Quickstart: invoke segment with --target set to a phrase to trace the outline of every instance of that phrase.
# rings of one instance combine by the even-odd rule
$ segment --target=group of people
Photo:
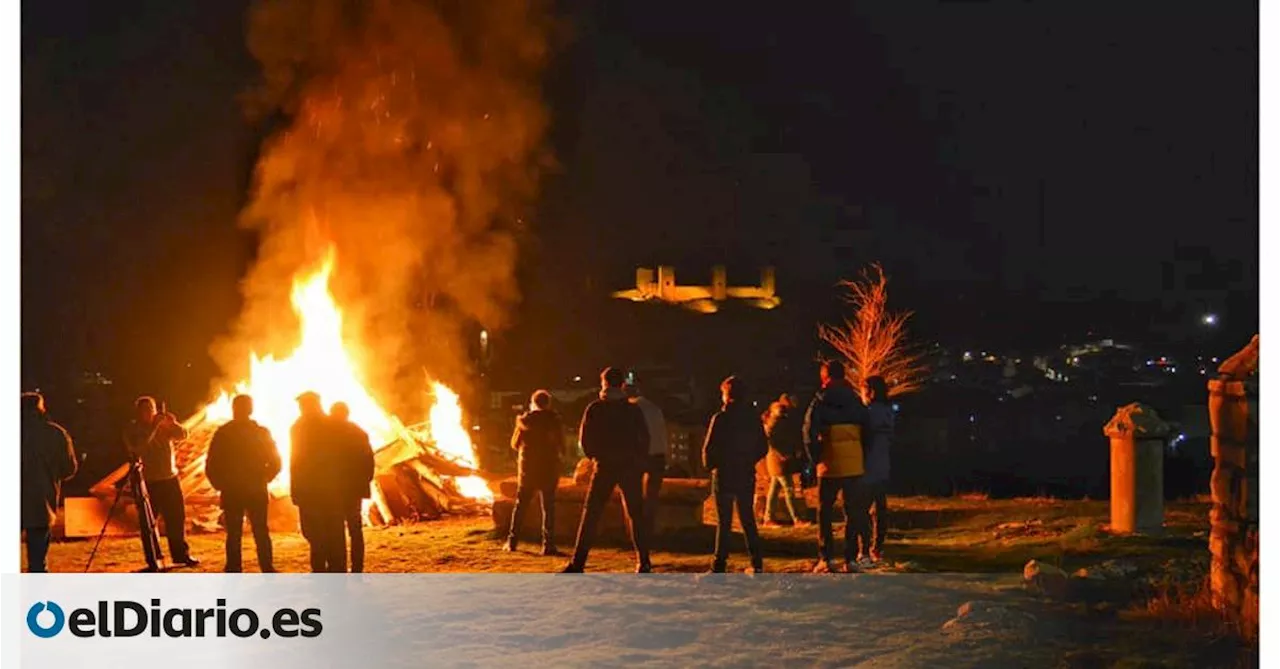
[[[769,479],[763,525],[772,525],[775,498],[781,495],[794,525],[806,526],[794,509],[793,475],[816,478],[819,504],[816,572],[853,571],[881,561],[886,529],[886,498],[894,415],[885,379],[871,376],[857,389],[847,380],[844,366],[835,360],[821,366],[821,387],[800,419],[793,401],[785,393],[760,416],[741,378],[729,377],[720,384],[722,408],[710,419],[702,451],[703,466],[711,473],[717,525],[712,571],[726,571],[735,506],[754,573],[763,570],[763,553],[754,508],[758,468],[762,462]],[[619,489],[640,573],[651,572],[650,542],[654,534],[667,452],[667,429],[662,411],[618,368],[602,371],[600,396],[588,405],[578,427],[578,444],[593,466],[573,552],[562,573],[584,572],[602,515],[615,489]],[[291,428],[290,491],[310,553],[312,572],[344,572],[348,570],[347,536],[350,540],[350,571],[363,572],[363,504],[371,495],[375,459],[368,435],[350,420],[348,406],[338,401],[326,413],[316,392],[305,392],[297,398],[300,416]],[[280,454],[269,430],[253,420],[253,398],[243,394],[232,399],[233,418],[215,431],[204,463],[209,483],[220,492],[226,527],[226,572],[241,572],[243,523],[251,524],[260,571],[276,572],[268,523],[268,485],[283,469]],[[48,418],[43,397],[36,393],[22,394],[22,528],[27,538],[29,570],[43,572],[61,483],[75,475],[79,464],[66,430]],[[542,389],[532,394],[530,410],[518,418],[510,444],[518,453],[517,491],[505,550],[516,551],[521,524],[535,497],[541,502],[543,555],[560,556],[555,541],[555,490],[567,450],[562,420],[551,407],[551,395]],[[199,565],[186,543],[184,502],[173,447],[187,435],[180,422],[148,396],[135,402],[135,417],[124,432],[124,443],[148,490],[155,516],[163,519],[171,558],[179,565]],[[834,546],[834,506],[839,497],[846,523],[842,561],[837,561]],[[149,543],[144,541],[149,565],[157,563]]]
[[[757,413],[741,377],[729,377],[720,384],[722,407],[710,420],[702,451],[703,466],[710,472],[718,524],[711,571],[726,571],[735,506],[754,573],[763,570],[763,554],[754,509],[758,465],[763,462],[769,478],[764,524],[771,526],[774,500],[781,493],[794,525],[806,526],[794,510],[792,478],[797,472],[816,477],[819,497],[817,572],[853,572],[880,561],[887,528],[885,489],[889,479],[890,447],[895,422],[887,384],[882,377],[868,377],[860,389],[848,382],[843,364],[832,360],[820,368],[821,387],[800,420],[791,398],[784,394],[762,415]],[[659,408],[640,393],[619,368],[602,371],[600,396],[586,407],[578,431],[582,452],[594,464],[572,556],[562,573],[583,572],[601,516],[615,488],[619,489],[640,573],[651,572],[650,541],[654,533],[667,448],[665,420]],[[543,555],[559,555],[554,538],[554,497],[564,446],[562,421],[551,408],[551,395],[541,389],[532,395],[531,410],[518,418],[510,446],[518,452],[517,494],[505,550],[517,550],[519,529],[535,494],[541,500]],[[834,506],[839,497],[846,522],[843,561],[837,561],[834,552]]]
[[[300,416],[291,428],[290,495],[298,510],[302,534],[308,542],[312,572],[341,573],[348,571],[348,536],[350,540],[350,572],[359,573],[364,568],[363,500],[370,498],[375,465],[372,445],[366,432],[350,420],[350,408],[343,402],[335,402],[326,415],[319,394],[309,391],[297,396]],[[269,430],[252,420],[253,400],[246,394],[233,399],[233,419],[217,429],[211,441],[206,462],[206,474],[211,485],[220,491],[226,529],[226,572],[241,572],[242,529],[246,515],[253,533],[260,571],[275,572],[268,524],[268,485],[280,472],[283,464]]]

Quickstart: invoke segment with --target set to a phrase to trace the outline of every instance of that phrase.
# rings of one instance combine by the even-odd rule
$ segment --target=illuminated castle
[[[762,309],[773,309],[782,302],[776,295],[775,273],[773,267],[764,267],[761,272],[761,280],[759,286],[728,286],[725,266],[713,266],[711,284],[703,286],[681,286],[676,283],[674,268],[670,266],[658,266],[656,281],[654,270],[650,268],[637,268],[635,289],[614,292],[612,297],[640,302],[655,301],[678,305],[702,313],[714,313],[719,310],[719,303],[729,300],[741,300],[754,307]]]

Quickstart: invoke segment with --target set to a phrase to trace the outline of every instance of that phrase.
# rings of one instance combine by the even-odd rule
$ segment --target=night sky
[[[777,4],[655,2],[559,3],[575,34],[546,73],[552,144],[562,166],[544,184],[522,264],[526,298],[496,360],[532,379],[625,356],[659,357],[679,341],[649,333],[657,319],[695,329],[705,317],[666,314],[605,299],[609,291],[631,287],[635,265],[675,264],[682,282],[706,282],[712,263],[728,264],[731,282],[755,281],[759,265],[776,264],[784,306],[766,326],[791,338],[757,343],[784,356],[813,357],[812,323],[835,312],[834,282],[874,259],[887,265],[899,307],[915,310],[920,337],[1007,345],[1048,338],[1067,328],[1185,338],[1206,310],[1222,315],[1224,345],[1233,349],[1257,328],[1257,4],[1216,2],[805,3],[782,12]],[[216,372],[205,351],[239,311],[238,281],[251,262],[256,240],[235,227],[264,129],[247,123],[237,98],[257,74],[244,46],[244,2],[50,0],[22,6],[22,362],[25,387],[52,384],[86,369],[100,370],[131,391],[200,396]],[[766,322],[761,314],[732,316],[705,327],[720,337]]]

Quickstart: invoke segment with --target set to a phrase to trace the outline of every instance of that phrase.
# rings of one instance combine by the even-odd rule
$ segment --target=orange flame
[[[204,420],[220,424],[230,420],[232,398],[239,393],[254,397],[254,419],[268,429],[277,443],[285,467],[269,487],[275,494],[286,494],[289,488],[290,428],[300,415],[296,399],[303,392],[314,391],[327,403],[341,401],[348,404],[352,421],[367,431],[376,450],[386,446],[398,439],[410,437],[411,433],[397,417],[383,409],[361,382],[359,369],[343,336],[343,316],[328,287],[336,256],[331,249],[320,270],[295,280],[290,301],[302,324],[299,345],[288,357],[281,359],[251,353],[249,378],[236,384],[231,392],[225,391],[204,409]],[[428,436],[441,453],[461,464],[474,468],[477,464],[474,446],[463,424],[463,417],[458,395],[442,383],[433,383],[434,402],[429,414]],[[483,479],[476,476],[455,478],[454,485],[465,496],[488,500],[493,497]]]

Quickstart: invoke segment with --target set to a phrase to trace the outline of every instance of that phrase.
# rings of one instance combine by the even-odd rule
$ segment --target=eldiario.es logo
[[[98,601],[95,608],[76,608],[67,613],[55,602],[35,602],[28,611],[26,622],[32,634],[40,638],[53,638],[65,629],[77,637],[129,638],[149,633],[150,637],[195,638],[233,636],[243,638],[255,636],[266,639],[272,636],[315,638],[323,632],[319,609],[311,608],[300,611],[290,608],[279,609],[272,614],[266,627],[261,624],[258,613],[250,609],[240,608],[228,611],[225,599],[217,599],[215,608],[162,608],[160,599],[151,599],[149,608],[140,603],[126,600]]]

